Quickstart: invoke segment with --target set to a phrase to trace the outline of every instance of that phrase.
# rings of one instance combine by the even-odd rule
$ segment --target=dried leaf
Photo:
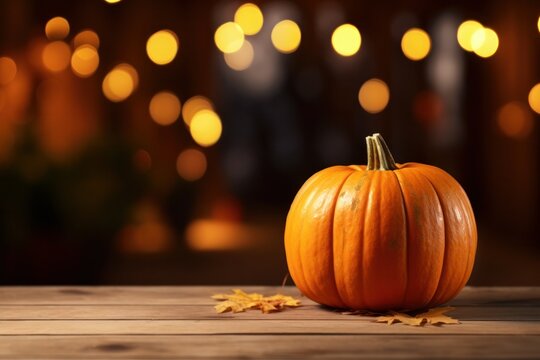
[[[294,298],[289,296],[278,294],[266,297],[258,293],[253,293],[249,294],[239,289],[234,289],[232,294],[216,294],[212,296],[213,299],[223,301],[214,307],[217,313],[231,312],[235,313],[244,311],[250,309],[259,309],[264,313],[268,313],[282,310],[286,307],[295,307],[300,306],[300,300]]]
[[[444,314],[455,309],[451,307],[442,307],[440,308],[430,309],[426,312],[412,316],[404,313],[394,312],[390,312],[390,314],[377,317],[374,322],[385,322],[390,325],[394,323],[400,322],[406,325],[417,326],[422,326],[425,324],[437,325],[444,324],[459,324],[459,321]]]

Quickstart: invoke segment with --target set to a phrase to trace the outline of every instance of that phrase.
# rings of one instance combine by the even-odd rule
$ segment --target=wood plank
[[[270,314],[262,314],[258,311],[250,311],[235,314],[231,313],[216,314],[212,305],[58,305],[0,305],[0,320],[150,320],[154,319],[171,320],[228,320],[232,319],[239,320],[272,320],[295,321],[301,319],[324,320],[359,321],[372,321],[373,317],[368,317],[356,315],[344,315],[339,312],[317,305],[309,305]],[[489,306],[483,307],[472,307],[460,306],[448,314],[458,319],[472,321],[478,320],[491,321],[509,320],[520,321],[540,321],[540,307],[510,307],[506,306],[498,307]]]
[[[86,305],[97,304],[120,304],[143,305],[147,304],[164,305],[180,305],[184,304],[193,305],[210,305],[215,303],[209,296],[216,293],[230,292],[234,288],[241,288],[248,292],[257,292],[270,295],[270,294],[281,293],[294,296],[302,296],[295,287],[289,286],[283,288],[279,286],[272,287],[262,286],[125,286],[110,286],[36,287],[10,286],[1,288],[0,295],[0,304],[7,305],[42,304],[82,304]],[[487,305],[498,306],[540,306],[540,287],[466,287],[457,298],[450,302],[451,305],[483,306]],[[303,296],[302,301],[305,305],[316,304]]]
[[[118,359],[208,359],[212,358],[229,359],[243,358],[276,359],[302,359],[310,357],[321,359],[359,359],[368,358],[403,359],[407,358],[428,359],[526,359],[537,358],[540,351],[540,336],[496,336],[474,335],[469,336],[451,335],[444,336],[402,335],[383,336],[377,335],[352,335],[338,336],[334,335],[292,336],[239,335],[235,336],[228,335],[213,337],[196,335],[192,336],[165,336],[0,336],[0,359],[20,359],[24,358],[41,359],[93,359],[97,358]]]
[[[494,321],[465,321],[458,325],[415,327],[400,324],[389,326],[368,321],[316,320],[298,320],[285,323],[281,320],[270,320],[262,321],[256,320],[228,321],[220,320],[53,320],[6,320],[0,321],[0,335],[83,335],[87,334],[148,335],[168,334],[172,335],[203,334],[358,334],[428,334],[432,335],[451,334],[502,334],[525,335],[540,335],[540,322]]]

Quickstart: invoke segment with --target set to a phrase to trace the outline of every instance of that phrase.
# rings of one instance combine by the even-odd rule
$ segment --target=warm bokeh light
[[[110,4],[115,4],[120,2],[122,0],[103,0],[106,2]]]
[[[537,83],[530,91],[528,97],[528,103],[532,110],[539,114],[540,114],[540,83]]]
[[[204,109],[213,110],[213,106],[210,100],[203,96],[194,96],[187,100],[184,104],[182,108],[182,116],[185,124],[189,126],[191,122],[194,115],[199,111]]]
[[[498,48],[499,42],[498,36],[494,30],[487,28],[484,28],[476,30],[472,37],[471,43],[474,53],[481,57],[486,58],[494,55]]]
[[[540,32],[540,16],[539,16],[537,24],[538,31]]]
[[[354,25],[350,24],[343,24],[334,30],[331,38],[331,42],[334,49],[339,55],[346,56],[351,56],[357,53],[360,48],[361,44],[361,35],[358,29]]]
[[[253,245],[253,240],[257,234],[243,223],[212,219],[199,219],[191,222],[186,229],[185,238],[188,245],[191,249],[198,251],[228,251],[236,249],[245,248],[249,247]]]
[[[428,55],[431,47],[431,41],[429,36],[424,30],[417,28],[412,28],[405,32],[402,38],[401,43],[401,47],[403,52],[406,57],[410,59],[415,61],[423,59]]]
[[[15,62],[12,58],[8,57],[0,57],[0,85],[4,85],[9,83],[15,79],[17,72],[17,66]]]
[[[170,63],[175,58],[178,51],[179,43],[178,38],[175,33],[169,30],[160,30],[150,36],[147,42],[146,46],[146,50],[149,58],[155,63],[159,65],[164,65]]]
[[[360,89],[358,96],[360,104],[364,110],[370,113],[378,113],[384,110],[387,105],[389,101],[389,89],[386,83],[379,79],[370,79],[363,84]]]
[[[227,65],[232,69],[237,71],[241,71],[247,69],[252,64],[254,57],[254,52],[253,48],[251,44],[248,40],[245,40],[242,46],[238,51],[231,53],[224,53],[224,59]]]
[[[80,32],[76,35],[75,36],[73,40],[73,45],[76,49],[77,48],[83,45],[90,45],[94,47],[96,49],[98,49],[100,45],[100,41],[99,37],[95,31],[87,29],[89,30],[84,30]]]
[[[181,109],[181,103],[177,96],[173,93],[169,91],[161,91],[153,96],[150,102],[149,107],[149,112],[152,119],[157,123],[161,125],[169,125],[173,123],[177,120],[180,115]]]
[[[121,64],[112,69],[105,77],[102,84],[102,90],[104,94],[110,101],[119,102],[124,100],[129,97],[137,86],[138,78],[134,68],[127,64]]]
[[[49,40],[61,40],[65,38],[69,35],[70,27],[69,22],[64,18],[59,16],[51,19],[46,23],[45,30],[46,35]]]
[[[277,23],[272,30],[271,35],[271,39],[274,46],[279,52],[287,54],[295,51],[299,47],[301,40],[301,32],[299,27],[294,21],[290,20],[284,20]]]
[[[195,181],[203,177],[206,171],[207,167],[207,162],[205,154],[199,150],[195,149],[186,149],[180,153],[177,159],[176,166],[178,174],[184,179],[188,181]]]
[[[83,45],[75,49],[71,58],[71,66],[73,71],[77,76],[85,78],[91,76],[95,72],[98,67],[99,63],[99,56],[97,50],[93,46],[89,45]]]
[[[226,53],[232,53],[238,51],[242,46],[245,38],[244,33],[241,27],[237,24],[233,22],[226,22],[219,27],[216,31],[214,35],[214,40],[216,45],[221,52]]]
[[[258,33],[261,29],[263,25],[263,15],[259,7],[252,3],[247,3],[240,6],[235,13],[234,18],[234,22],[239,25],[242,29],[245,35],[254,35]]]
[[[222,124],[218,115],[212,110],[205,109],[199,111],[194,115],[190,124],[190,132],[195,142],[200,145],[206,147],[213,145],[219,140],[222,130]]]
[[[71,50],[68,44],[62,41],[55,41],[50,43],[49,43],[43,48],[42,55],[42,60],[44,67],[48,70],[52,72],[59,72],[65,70],[69,66],[71,57]]]
[[[526,105],[518,101],[513,101],[505,105],[499,110],[497,118],[498,126],[503,134],[509,137],[519,139],[527,137],[531,132],[533,128],[533,117]]]
[[[477,21],[473,20],[468,20],[461,23],[457,31],[457,39],[460,46],[465,50],[471,52],[473,51],[472,42],[472,38],[474,33],[478,30],[483,28],[483,25]]]
[[[141,172],[145,172],[149,171],[152,167],[152,158],[148,151],[147,151],[143,149],[138,149],[134,154],[132,160],[133,165],[137,170]]]

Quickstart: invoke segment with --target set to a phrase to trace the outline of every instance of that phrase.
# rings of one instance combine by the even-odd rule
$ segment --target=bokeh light
[[[205,154],[199,150],[195,149],[186,149],[180,153],[177,159],[176,164],[177,171],[180,176],[184,179],[188,181],[195,181],[203,177],[206,171],[207,167],[207,160]]]
[[[424,30],[417,28],[412,28],[405,32],[402,38],[401,43],[401,47],[403,52],[405,56],[411,60],[417,61],[425,58],[429,53],[431,46],[431,41],[429,36]]]
[[[110,4],[115,4],[120,2],[122,0],[103,0],[106,2]]]
[[[203,96],[193,96],[187,100],[184,104],[182,108],[182,116],[185,124],[189,126],[192,120],[194,115],[201,110],[207,109],[208,110],[213,110],[213,106],[211,101],[207,98]]]
[[[474,53],[483,58],[486,58],[494,55],[498,48],[499,42],[498,36],[494,30],[487,28],[483,28],[475,31],[472,37],[471,43]]]
[[[178,51],[179,43],[178,38],[175,33],[169,30],[161,30],[151,35],[147,41],[146,48],[147,53],[149,58],[155,63],[159,65],[164,65],[169,63],[174,60]]]
[[[134,154],[132,160],[133,165],[137,170],[141,172],[145,172],[149,171],[152,167],[152,158],[148,151],[143,149],[138,149]]]
[[[46,37],[50,40],[61,40],[65,38],[69,35],[70,27],[69,22],[64,18],[59,16],[51,19],[46,23],[45,30]]]
[[[467,20],[460,24],[457,31],[457,39],[460,46],[465,50],[471,52],[473,51],[472,42],[472,38],[474,33],[478,30],[483,28],[483,25],[477,21],[473,20]]]
[[[100,45],[100,40],[98,34],[92,30],[88,29],[80,32],[76,35],[75,36],[73,40],[73,45],[76,49],[77,48],[83,45],[90,45],[94,47],[96,49],[98,49]]]
[[[222,125],[219,116],[212,110],[205,109],[199,111],[194,115],[190,124],[190,132],[195,142],[200,145],[206,147],[213,145],[219,140],[222,130]]]
[[[214,35],[214,40],[216,45],[221,52],[226,53],[232,53],[238,51],[242,46],[245,38],[244,33],[241,27],[237,24],[233,22],[227,22],[218,27]]]
[[[287,54],[296,51],[300,44],[301,40],[301,31],[298,25],[294,21],[290,20],[284,20],[277,23],[273,28],[271,34],[271,39],[274,46],[279,52]]]
[[[52,72],[60,72],[64,70],[69,66],[71,57],[71,50],[68,44],[62,41],[54,41],[49,43],[43,48],[42,55],[42,60],[44,67],[48,70]]]
[[[498,112],[497,121],[499,127],[502,133],[510,138],[521,139],[527,137],[532,132],[533,126],[533,119],[532,115],[526,106],[526,105],[518,101],[514,101],[504,105]]]
[[[539,33],[540,31],[540,15],[537,22],[537,26]]]
[[[157,124],[164,125],[169,125],[173,123],[177,120],[180,115],[181,109],[181,103],[177,96],[173,93],[169,91],[161,91],[153,96],[150,102],[149,107],[149,112],[151,117]]]
[[[537,83],[530,91],[528,97],[528,103],[532,110],[539,114],[540,114],[540,83]]]
[[[7,84],[14,80],[16,76],[17,72],[17,66],[15,62],[12,58],[8,57],[0,57],[0,84],[3,85]]]
[[[254,52],[253,48],[251,44],[248,40],[245,40],[242,46],[238,51],[231,53],[224,53],[224,59],[227,65],[232,69],[237,71],[241,71],[247,69],[252,63],[254,59]]]
[[[358,29],[354,25],[350,24],[344,24],[336,28],[333,33],[331,38],[331,42],[334,49],[339,55],[346,56],[351,56],[355,54],[359,51],[361,44],[361,35]]]
[[[364,110],[370,113],[378,113],[384,110],[387,105],[389,101],[389,89],[386,83],[379,79],[374,78],[367,81],[362,85],[359,91],[358,97],[360,104]]]
[[[234,22],[239,25],[242,29],[245,35],[254,35],[258,33],[261,29],[263,25],[264,20],[263,15],[259,7],[252,3],[247,3],[240,6],[235,13],[234,18]]]
[[[102,84],[102,90],[106,98],[113,102],[119,102],[124,100],[129,97],[137,86],[138,80],[137,74],[134,68],[127,64],[120,64],[110,71],[105,77]]]
[[[95,72],[98,67],[99,63],[99,56],[97,50],[93,46],[89,45],[82,45],[75,49],[71,58],[71,66],[73,71],[77,76],[85,78],[91,76]]]

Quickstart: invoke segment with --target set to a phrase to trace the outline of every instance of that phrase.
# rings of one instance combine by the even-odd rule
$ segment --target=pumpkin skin
[[[303,294],[318,303],[337,308],[380,310],[411,310],[437,306],[455,297],[467,282],[472,271],[476,251],[477,235],[474,214],[467,196],[457,181],[447,173],[437,167],[416,163],[395,164],[388,151],[394,169],[375,169],[371,166],[333,166],[316,173],[305,182],[294,199],[287,217],[285,231],[285,248],[289,271],[296,285]],[[375,149],[378,154],[384,157],[384,149]]]

